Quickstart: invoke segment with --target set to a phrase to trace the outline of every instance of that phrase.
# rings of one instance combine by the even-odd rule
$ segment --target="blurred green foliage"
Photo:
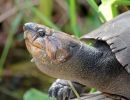
[[[13,42],[13,38],[14,34],[17,30],[17,29],[20,24],[21,19],[23,15],[23,14],[21,11],[16,17],[13,22],[9,31],[9,34],[4,48],[3,52],[1,56],[0,63],[0,75],[2,75],[3,70],[3,66],[5,61],[8,54],[8,52],[10,48],[10,46],[11,46]]]
[[[76,6],[76,0],[68,0],[69,2],[69,11],[70,25],[71,27],[75,36],[80,37],[81,35],[81,34],[78,23],[77,22]]]
[[[31,89],[27,91],[24,95],[23,100],[49,100],[48,95],[39,91],[35,89]]]

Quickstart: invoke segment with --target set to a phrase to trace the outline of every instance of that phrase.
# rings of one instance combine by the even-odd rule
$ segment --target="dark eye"
[[[36,32],[40,35],[38,36],[44,37],[46,33],[45,29],[40,29]]]

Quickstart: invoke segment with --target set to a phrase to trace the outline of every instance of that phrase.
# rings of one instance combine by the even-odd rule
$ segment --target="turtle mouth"
[[[41,44],[35,42],[36,38],[36,34],[32,35],[32,31],[34,33],[33,31],[29,30],[30,31],[26,30],[24,33],[24,36],[25,42],[26,40],[34,46],[38,47],[36,48],[42,49],[42,48]],[[35,37],[35,41],[34,39]]]
[[[25,31],[24,34],[25,42],[27,49],[32,56],[36,58],[40,57],[41,55],[46,55],[46,53],[43,47],[40,43],[40,42],[33,41],[33,36],[30,36],[32,35],[28,33],[31,31]],[[43,57],[45,58],[47,56]]]
[[[49,62],[51,60],[49,60],[47,55],[45,51],[45,50],[42,49],[37,46],[31,42],[27,39],[26,38],[25,43],[27,48],[29,52],[32,56],[31,62],[36,62],[34,63],[38,62],[42,62],[43,65]],[[48,61],[47,62],[47,60],[48,60]]]
[[[43,51],[45,51],[43,49],[36,45],[32,43],[29,39],[25,39],[26,46],[28,47],[32,46],[31,47],[35,47],[35,48],[40,50]],[[32,49],[30,47],[29,51]]]

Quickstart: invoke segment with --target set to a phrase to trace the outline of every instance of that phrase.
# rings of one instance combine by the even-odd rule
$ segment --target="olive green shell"
[[[90,39],[94,40],[93,39],[106,41],[106,42],[110,47],[113,53],[115,53],[115,55],[117,59],[120,63],[126,70],[130,75],[130,11],[128,11],[118,16],[112,20],[102,25],[102,26],[95,30],[87,34],[82,37],[81,38],[81,39],[86,41],[87,40],[92,40]]]

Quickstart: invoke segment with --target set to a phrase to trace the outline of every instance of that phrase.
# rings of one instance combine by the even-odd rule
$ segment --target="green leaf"
[[[116,5],[113,3],[117,0],[102,0],[102,3],[99,7],[99,12],[101,12],[106,19],[108,21],[112,19],[116,16],[118,15],[117,5]]]
[[[69,0],[69,14],[70,20],[70,24],[75,36],[80,37],[81,35],[80,28],[77,22],[77,18],[76,9],[76,0]]]
[[[95,88],[91,88],[90,93],[93,93],[97,91]]]
[[[39,3],[38,10],[42,13],[49,19],[51,19],[52,15],[50,14],[52,14],[53,6],[53,0],[40,0]]]
[[[88,3],[92,8],[94,12],[96,12],[102,23],[106,22],[106,20],[103,14],[102,15],[102,11],[101,13],[100,10],[98,6],[95,1],[96,0],[86,0]]]
[[[130,6],[130,0],[115,0],[114,4],[121,5],[123,5]]]
[[[24,95],[23,100],[49,100],[48,95],[39,91],[35,89],[31,89],[27,91]]]

